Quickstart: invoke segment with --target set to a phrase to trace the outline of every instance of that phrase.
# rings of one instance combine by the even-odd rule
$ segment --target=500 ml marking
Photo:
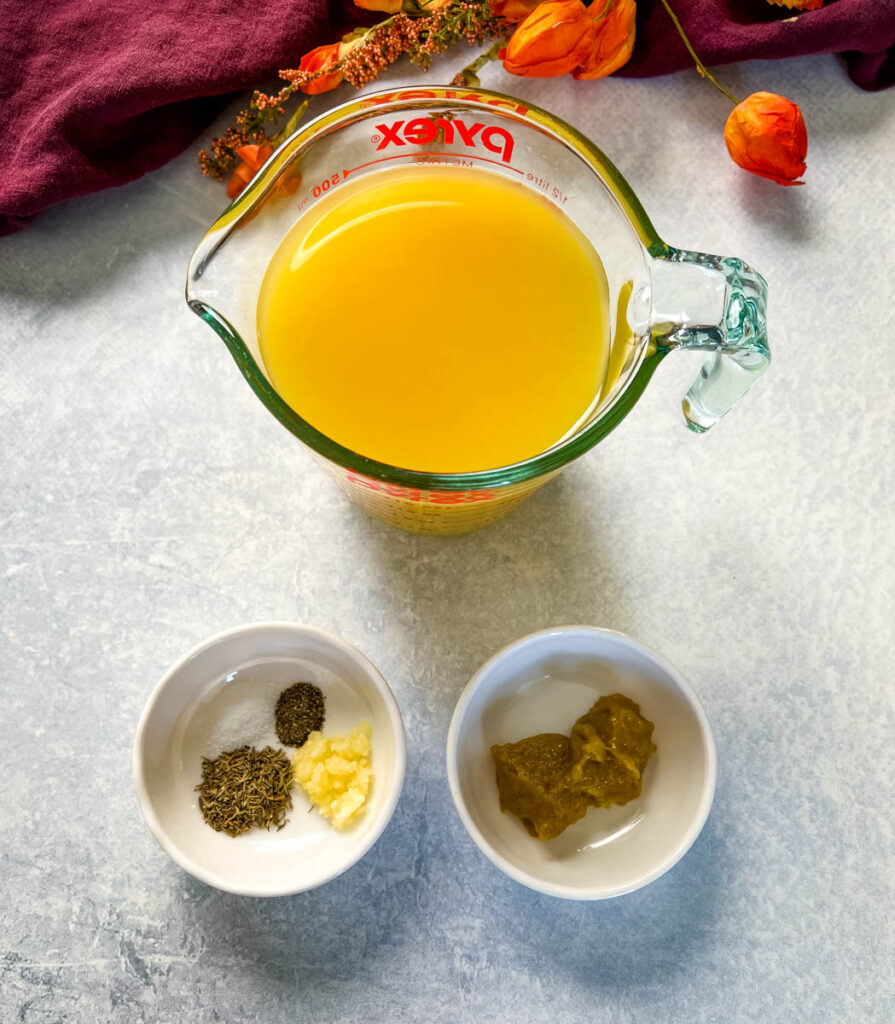
[[[300,212],[306,208],[312,198],[317,199],[334,187],[347,178],[350,172],[346,169],[341,171],[334,172],[330,177],[326,178],[314,185],[310,192],[299,201],[298,208]]]
[[[328,178],[313,187],[312,194],[314,198],[318,198],[332,187],[336,185],[347,176],[348,172],[344,171],[341,172],[337,171]]]

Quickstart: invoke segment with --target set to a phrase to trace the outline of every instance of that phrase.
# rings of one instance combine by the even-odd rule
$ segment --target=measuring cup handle
[[[769,365],[770,355],[767,343],[766,316],[767,285],[764,279],[741,260],[668,248],[668,253],[654,261],[652,272],[652,302],[651,339],[658,349],[704,349],[712,352],[681,404],[689,428],[699,433],[707,431],[740,399]]]

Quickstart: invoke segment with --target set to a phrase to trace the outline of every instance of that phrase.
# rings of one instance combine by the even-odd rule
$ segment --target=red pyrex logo
[[[378,141],[377,151],[385,150],[388,146],[425,145],[433,143],[437,138],[447,145],[453,145],[455,140],[468,147],[475,147],[480,143],[487,150],[500,156],[502,162],[509,163],[512,157],[515,139],[507,129],[493,126],[487,127],[479,121],[468,126],[459,116],[451,119],[418,117],[409,121],[399,120],[389,124],[376,124],[376,130],[382,136],[377,139],[374,135],[374,141]]]

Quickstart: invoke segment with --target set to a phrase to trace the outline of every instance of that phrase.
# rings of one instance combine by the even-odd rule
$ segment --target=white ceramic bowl
[[[524,637],[493,656],[471,679],[454,710],[447,741],[447,774],[455,806],[469,834],[487,857],[508,876],[542,893],[572,899],[603,899],[634,891],[659,877],[681,858],[699,834],[711,807],[716,781],[716,752],[709,724],[695,693],[675,670],[649,648],[620,633],[586,626],[553,628]],[[655,724],[654,741],[657,747],[645,771],[641,797],[623,806],[589,810],[585,817],[547,843],[531,837],[515,815],[501,812],[490,747],[544,732],[568,733],[573,723],[599,696],[620,692],[639,702],[644,716]]]
[[[337,876],[359,860],[376,842],[392,815],[400,795],[405,771],[405,739],[399,708],[385,680],[369,660],[347,642],[319,629],[291,624],[261,622],[225,632],[197,646],[167,672],[152,692],[137,727],[133,763],[136,793],[143,817],[159,844],[181,867],[202,881],[223,890],[250,896],[277,896],[309,890]],[[343,733],[365,718],[372,724],[372,759],[375,778],[368,806],[357,823],[340,833],[313,810],[298,786],[292,791],[293,807],[282,830],[254,830],[234,839],[207,826],[199,812],[195,787],[201,780],[201,759],[244,744],[282,747],[275,734],[273,712],[277,695],[294,681],[311,681],[323,690],[326,702],[325,733]]]

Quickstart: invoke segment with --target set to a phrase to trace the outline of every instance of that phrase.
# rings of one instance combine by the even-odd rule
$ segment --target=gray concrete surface
[[[182,303],[187,256],[225,201],[221,189],[198,176],[193,152],[131,186],[61,206],[0,246],[2,360],[0,713],[0,1015],[4,1022],[458,1022],[820,1022],[862,1024],[892,1020],[893,444],[893,95],[860,93],[832,58],[728,68],[722,77],[734,91],[777,90],[802,103],[811,136],[806,187],[785,190],[737,171],[720,141],[726,103],[693,73],[658,81],[510,81],[491,69],[484,80],[550,107],[597,140],[633,184],[661,234],[675,245],[747,258],[769,279],[773,368],[736,411],[702,439],[684,430],[678,402],[698,364],[684,356],[667,361],[627,423],[500,525],[461,539],[420,538],[391,531],[355,510],[251,394],[220,342]],[[208,889],[173,866],[142,825],[131,788],[133,730],[148,692],[169,663],[211,632],[261,618],[323,625],[359,645],[391,680],[405,717],[409,739],[407,786],[390,828],[363,862],[325,888],[294,898],[253,902]],[[499,874],[470,842],[453,810],[444,775],[444,738],[454,702],[471,673],[501,645],[539,627],[576,621],[613,627],[648,642],[675,663],[700,693],[716,732],[721,776],[706,830],[683,862],[649,888],[606,904],[576,904],[536,896]]]

